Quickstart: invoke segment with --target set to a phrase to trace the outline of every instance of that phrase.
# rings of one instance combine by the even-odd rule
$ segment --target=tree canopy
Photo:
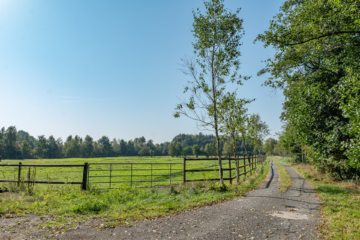
[[[360,129],[359,106],[360,86],[359,82],[360,18],[360,2],[356,0],[341,1],[337,0],[286,0],[282,6],[279,12],[270,23],[269,29],[255,39],[264,42],[265,46],[273,46],[277,50],[274,58],[266,60],[266,67],[257,74],[271,73],[265,85],[283,90],[285,97],[281,119],[286,123],[286,129],[292,134],[285,134],[288,148],[291,142],[301,145],[311,146],[314,152],[314,159],[317,166],[332,173],[339,178],[345,178],[360,177],[359,149],[360,145]]]

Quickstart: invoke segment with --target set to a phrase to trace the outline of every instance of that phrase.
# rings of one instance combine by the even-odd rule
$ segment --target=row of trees
[[[70,136],[64,141],[60,138],[40,136],[36,139],[28,133],[22,130],[18,131],[15,126],[11,126],[6,129],[3,127],[0,132],[0,155],[4,158],[41,158],[84,157],[92,157],[131,156],[187,156],[191,155],[200,156],[215,156],[217,151],[215,143],[217,139],[212,135],[205,135],[200,132],[198,135],[184,134],[179,134],[170,142],[166,142],[154,145],[153,140],[147,140],[143,137],[137,138],[127,141],[123,139],[116,139],[110,140],[106,135],[95,141],[92,137],[88,135],[84,138],[77,136]],[[257,150],[244,141],[236,147],[236,152],[240,154],[245,154],[244,149],[248,149],[251,153]],[[227,156],[231,156],[235,153],[228,150],[226,141],[222,141],[221,145],[223,154]]]
[[[296,153],[300,162],[303,158],[303,154],[299,154],[306,150],[316,166],[340,179],[360,179],[360,83],[359,79],[360,75],[360,2],[356,0],[339,1],[319,0],[286,0],[282,6],[278,15],[271,21],[269,29],[265,33],[258,36],[257,40],[264,42],[265,46],[273,46],[277,51],[275,57],[267,60],[267,66],[258,74],[270,73],[271,77],[266,81],[265,85],[283,90],[285,97],[281,119],[285,122],[283,131],[279,136],[278,146],[279,152]]]

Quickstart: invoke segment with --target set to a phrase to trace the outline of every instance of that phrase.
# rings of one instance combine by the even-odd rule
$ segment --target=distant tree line
[[[10,126],[6,130],[4,126],[0,131],[0,155],[4,159],[35,158],[66,158],[91,157],[137,156],[187,156],[192,155],[197,156],[206,156],[208,157],[217,155],[216,139],[214,135],[205,135],[201,133],[195,135],[187,134],[179,134],[170,142],[166,142],[154,145],[153,140],[146,140],[144,136],[133,140],[126,141],[123,139],[116,139],[110,140],[106,135],[96,141],[88,134],[84,139],[79,136],[68,136],[64,142],[61,138],[56,138],[52,135],[47,138],[43,135],[36,138],[32,136],[27,132],[22,130],[18,131],[15,126]],[[237,155],[241,155],[246,154],[245,147],[249,153],[261,153],[260,149],[242,141],[238,141],[238,145],[236,149]],[[234,152],[225,139],[221,143],[222,153],[226,156],[232,156]]]

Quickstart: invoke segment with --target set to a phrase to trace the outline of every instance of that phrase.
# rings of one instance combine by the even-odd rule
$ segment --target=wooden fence
[[[27,164],[22,164],[21,162],[18,164],[0,164],[0,167],[18,167],[18,179],[16,180],[0,179],[0,182],[14,182],[18,184],[18,187],[21,183],[52,184],[81,184],[81,188],[86,191],[88,180],[87,182],[88,176],[88,163],[80,164],[57,165]],[[30,179],[26,180],[22,180],[21,177],[21,172],[23,167],[43,167],[47,168],[60,167],[79,167],[83,168],[83,172],[82,181],[80,182],[57,181],[35,180]]]
[[[237,182],[239,182],[239,177],[243,175],[246,177],[246,173],[251,173],[257,166],[257,164],[262,164],[266,159],[266,155],[251,155],[241,157],[233,158],[230,157],[226,158],[221,158],[222,167],[224,161],[228,163],[228,168],[221,168],[221,174],[222,178],[224,175],[223,173],[227,171],[229,173],[227,178],[223,178],[223,180],[229,180],[231,185],[233,179],[237,178]],[[205,158],[207,159],[199,158],[184,158],[183,163],[183,183],[189,182],[200,181],[220,181],[220,176],[219,178],[197,179],[187,179],[186,173],[193,172],[200,172],[219,171],[219,168],[209,169],[187,169],[186,166],[187,166],[186,162],[191,161],[210,161],[208,160],[218,161],[218,158]],[[236,174],[233,178],[231,170],[236,170]],[[236,166],[232,167],[232,161],[235,161],[235,165]],[[243,165],[240,166],[240,161],[243,160]],[[239,170],[243,170],[242,174]]]
[[[162,182],[166,185],[178,184],[197,181],[219,181],[221,177],[217,178],[210,177],[199,179],[187,179],[187,173],[219,171],[218,158],[184,158],[182,163],[92,163],[60,165],[23,164],[0,164],[0,167],[18,167],[18,174],[17,180],[0,179],[0,182],[16,182],[19,187],[21,183],[46,184],[79,184],[83,190],[87,190],[90,184],[107,184],[105,188],[113,188],[113,184],[118,184],[129,183],[130,187],[134,187],[134,184],[139,183],[143,185],[139,187],[154,187],[153,183]],[[21,172],[23,167],[36,167],[51,168],[55,167],[79,168],[83,168],[82,175],[82,181],[60,181],[34,180],[29,178],[25,180],[21,178]],[[238,182],[241,175],[245,176],[256,168],[258,164],[262,164],[266,159],[266,155],[249,155],[247,156],[232,158],[221,158],[222,166],[228,164],[228,167],[222,167],[221,175],[224,180],[229,180],[230,184],[236,178]],[[191,169],[187,168],[187,162],[191,161],[214,161],[214,164],[205,163],[205,168]],[[182,168],[175,168],[179,165],[183,165]],[[232,173],[233,170],[237,170],[235,174]],[[223,178],[225,171],[227,177]],[[212,170],[208,167],[214,167]],[[175,176],[179,178],[174,179]],[[181,174],[183,179],[181,180]],[[99,181],[94,180],[99,179]]]

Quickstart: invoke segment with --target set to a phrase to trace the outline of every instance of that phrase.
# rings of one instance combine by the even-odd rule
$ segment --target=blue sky
[[[115,0],[111,1],[77,0],[34,0],[30,1],[12,0],[0,0],[0,127],[13,125],[35,136],[44,135],[65,138],[69,135],[77,135],[84,137],[88,134],[97,139],[104,135],[128,140],[143,136],[147,139],[153,139],[155,143],[170,141],[176,134],[183,133],[195,134],[199,132],[194,121],[182,117],[178,120],[173,117],[174,109],[183,95],[183,87],[189,79],[179,71],[182,56],[192,54],[192,9],[203,8],[203,1],[197,0],[143,0],[133,1]],[[242,40],[241,74],[254,76],[238,89],[238,97],[257,98],[249,107],[249,113],[259,113],[262,119],[268,123],[273,134],[281,130],[281,123],[279,119],[284,98],[281,92],[274,94],[270,88],[261,86],[267,76],[256,77],[257,73],[264,65],[261,61],[274,55],[274,49],[270,48],[265,49],[262,43],[253,44],[253,39],[269,27],[269,22],[278,11],[283,1],[275,0],[225,0],[225,6],[230,9],[242,8],[239,16],[244,19],[245,35]]]

